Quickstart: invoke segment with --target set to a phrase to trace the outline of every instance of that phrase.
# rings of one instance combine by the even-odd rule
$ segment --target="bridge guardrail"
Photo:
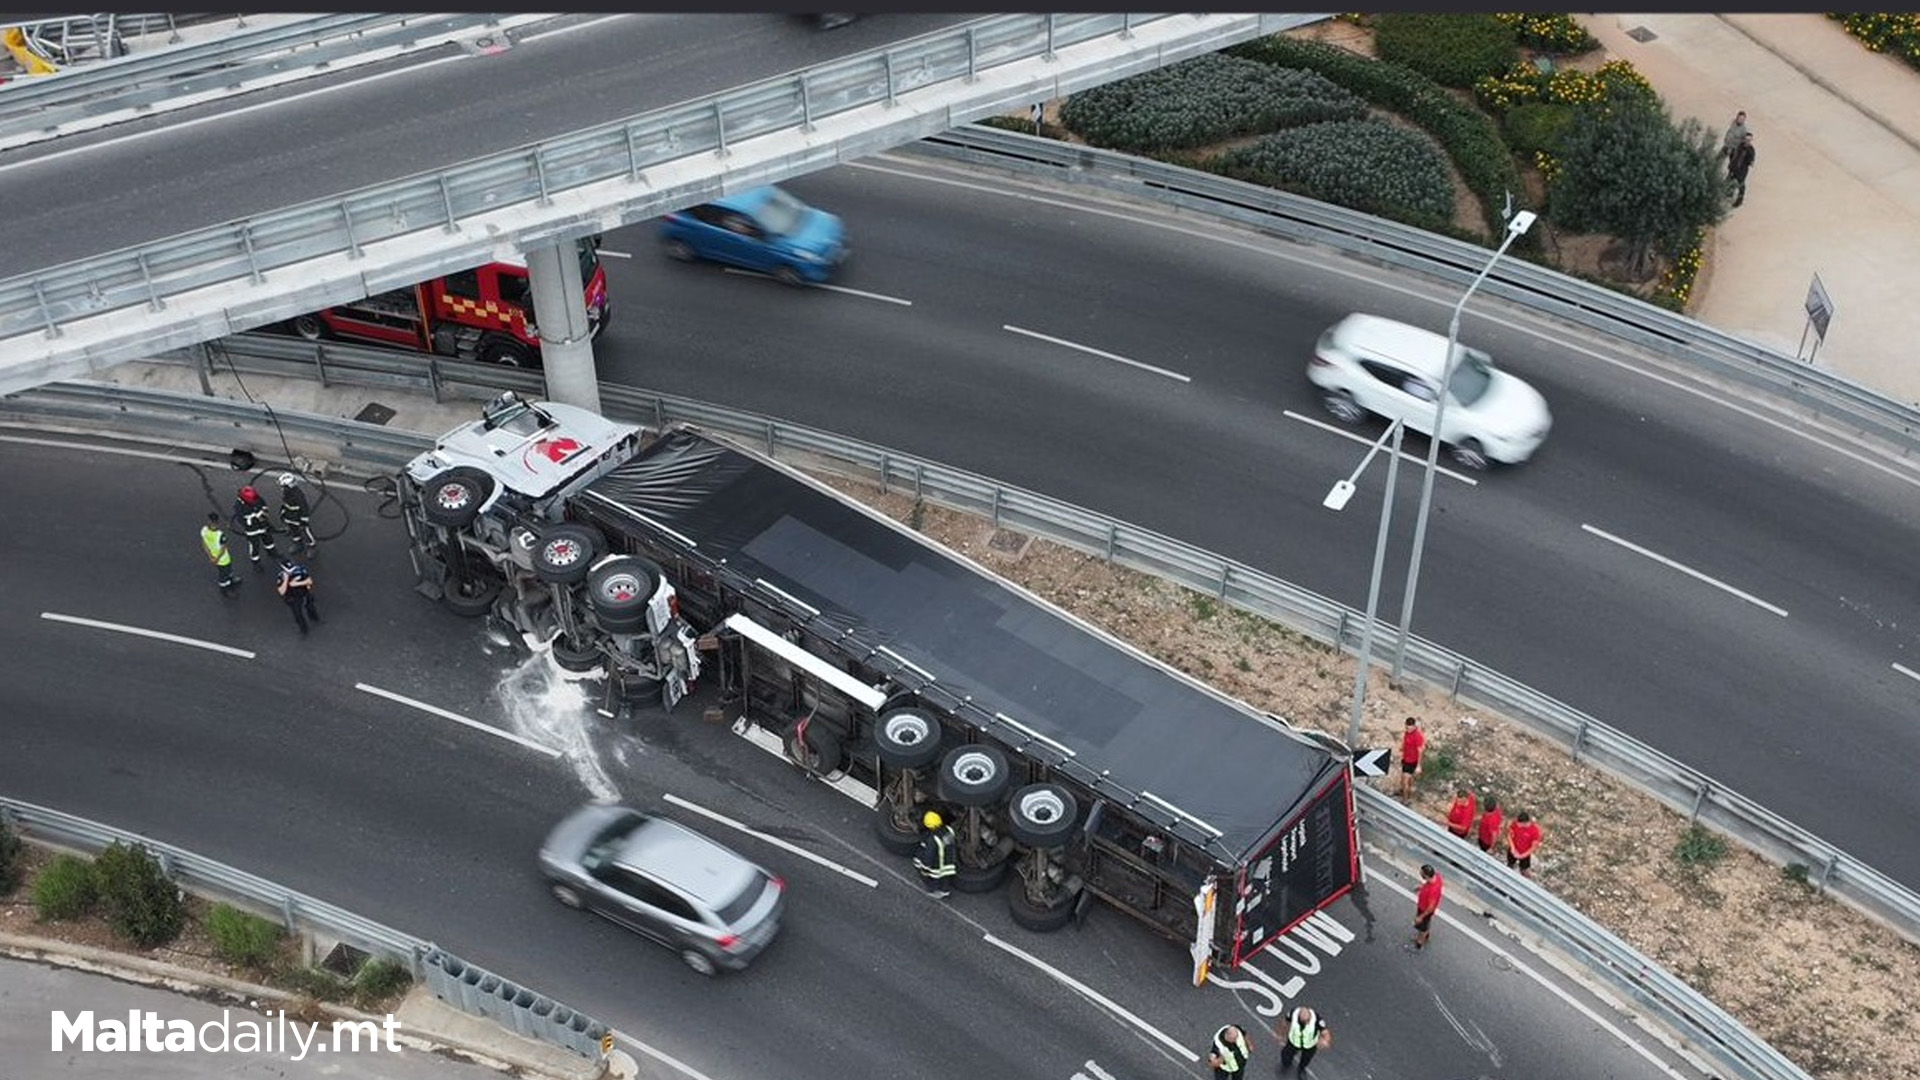
[[[1089,187],[1145,199],[1246,226],[1293,241],[1321,245],[1464,287],[1486,265],[1488,249],[1356,211],[1265,187],[1116,152],[970,124],[899,148],[895,151],[1023,176],[1044,176],[1049,182]],[[1699,372],[1776,396],[1852,432],[1880,440],[1908,459],[1920,457],[1920,407],[1901,403],[1859,383],[1661,307],[1511,255],[1499,261],[1479,290],[1679,362]]]
[[[1326,17],[1320,15],[1010,14],[987,17],[786,75],[426,173],[0,280],[0,355],[40,361],[43,371],[70,370],[78,360],[111,361],[202,340],[419,280],[443,267],[484,263],[499,249],[565,241],[692,202],[720,186],[718,178],[688,164],[703,154],[730,157],[758,135],[828,131],[804,144],[766,143],[732,169],[731,184],[777,179],[829,161],[928,134],[1000,109],[1064,93],[1096,81]],[[862,109],[894,110],[884,122],[837,123],[835,119]],[[296,266],[302,288],[258,287]],[[950,90],[945,99],[907,96],[936,87]]]
[[[1146,573],[1204,591],[1350,652],[1357,652],[1360,612],[1211,553],[1072,505],[891,450],[758,415],[664,394],[603,384],[600,391],[607,414],[658,427],[686,421],[805,467],[826,464],[843,474],[914,492],[928,501],[975,513]],[[1768,1080],[1808,1080],[1806,1074],[1702,995],[1550,893],[1487,860],[1427,819],[1382,793],[1362,787],[1358,799],[1372,838],[1409,857],[1443,866],[1500,918],[1564,950],[1705,1054],[1742,1075]],[[1458,684],[1508,686],[1507,697],[1554,714],[1517,713],[1514,718],[1547,735],[1576,730],[1593,763],[1678,810],[1699,814],[1711,803],[1725,806],[1726,819],[1710,822],[1752,847],[1740,830],[1754,826],[1783,837],[1797,850],[1826,850],[1846,873],[1829,875],[1821,887],[1914,939],[1920,923],[1920,899],[1796,827],[1762,811],[1752,824],[1745,815],[1759,808],[1621,733],[1490,671]],[[54,403],[56,416],[72,417],[76,400],[88,397],[116,432],[180,439],[203,397],[107,384],[68,383],[39,388],[0,398],[0,419],[30,419],[43,399]],[[373,349],[329,346],[331,378],[346,385],[371,375],[370,385],[390,386],[410,373],[418,390],[436,380],[444,392],[480,399],[505,388],[538,393],[538,374],[435,359],[439,373],[430,381],[419,358]],[[248,334],[224,358],[251,374],[301,375],[302,361],[273,358],[305,350],[311,367],[315,344]],[[341,438],[356,446],[362,424],[325,417],[281,412],[280,421],[306,437],[338,429]],[[1408,646],[1416,674],[1471,662],[1415,637]],[[431,445],[431,436],[393,432],[394,444]],[[1602,744],[1619,748],[1605,757],[1591,751]],[[1688,795],[1691,777],[1706,785]],[[1862,902],[1863,893],[1884,905]]]

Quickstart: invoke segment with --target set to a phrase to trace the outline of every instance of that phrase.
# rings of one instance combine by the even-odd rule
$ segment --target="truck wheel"
[[[882,714],[875,725],[875,740],[881,761],[896,768],[917,768],[932,763],[940,755],[942,732],[941,724],[927,713],[909,709],[899,709]]]
[[[873,821],[875,834],[883,850],[898,856],[910,856],[916,852],[922,839],[918,828],[909,819],[904,830],[896,817],[894,809],[890,803],[883,801],[876,807]]]
[[[827,775],[838,771],[844,766],[845,758],[843,743],[837,735],[823,725],[817,723],[808,725],[804,747],[797,734],[797,725],[789,730],[784,741],[788,756],[810,772],[820,775]]]
[[[454,614],[464,617],[477,617],[487,614],[492,608],[502,588],[501,583],[491,578],[468,576],[449,578],[444,590],[442,600],[447,609]]]
[[[303,314],[287,321],[287,327],[296,335],[308,341],[320,341],[331,337],[329,329],[323,320],[314,314]]]
[[[1057,784],[1042,783],[1025,786],[1014,793],[1009,805],[1008,820],[1009,831],[1016,841],[1031,848],[1051,848],[1063,846],[1074,830],[1078,812],[1077,804],[1071,792]]]
[[[940,770],[939,789],[942,800],[961,806],[972,807],[988,806],[999,800],[1010,784],[1010,771],[1004,754],[994,747],[982,744],[956,747],[947,754]]]
[[[590,671],[600,666],[604,661],[603,655],[599,649],[574,647],[565,634],[555,637],[552,643],[552,652],[555,663],[564,670],[578,673]]]
[[[1009,914],[1015,923],[1025,929],[1036,932],[1048,932],[1060,929],[1072,922],[1078,894],[1069,892],[1064,900],[1055,906],[1047,907],[1036,905],[1028,899],[1024,886],[1008,889]]]
[[[490,475],[476,468],[462,466],[446,470],[428,480],[422,489],[422,514],[433,524],[449,528],[462,528],[473,520],[492,491],[494,481]]]
[[[495,337],[483,341],[477,355],[478,359],[484,363],[516,368],[523,368],[531,366],[533,354],[531,349],[519,342],[511,339]]]
[[[1005,882],[1014,861],[1010,858],[1003,858],[990,866],[983,868],[971,867],[963,863],[957,865],[955,874],[951,880],[953,889],[961,892],[978,894],[991,892]]]
[[[542,529],[533,551],[535,575],[545,582],[570,585],[584,580],[590,571],[596,552],[603,548],[604,542],[598,531],[588,526],[562,522]]]
[[[588,598],[600,625],[610,633],[629,633],[645,629],[648,602],[658,589],[662,574],[660,567],[648,560],[631,556],[619,556],[603,561],[593,568],[588,577]]]

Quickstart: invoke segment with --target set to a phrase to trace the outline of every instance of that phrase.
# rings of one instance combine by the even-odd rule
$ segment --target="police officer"
[[[312,594],[313,582],[307,567],[284,557],[280,562],[280,570],[276,588],[290,610],[302,636],[309,632],[308,619],[317,624],[322,621],[314,605]]]
[[[1331,1035],[1327,1023],[1312,1008],[1301,1006],[1293,1011],[1284,1030],[1280,1066],[1282,1072],[1289,1068],[1297,1054],[1299,1060],[1299,1072],[1304,1075],[1317,1050],[1331,1045]]]
[[[1239,1080],[1246,1075],[1246,1066],[1250,1053],[1250,1046],[1243,1031],[1235,1025],[1230,1024],[1221,1027],[1215,1032],[1209,1050],[1208,1061],[1216,1080]]]
[[[272,533],[269,507],[256,489],[249,485],[240,488],[233,515],[248,542],[250,560],[257,570],[262,568],[262,551],[278,555]]]
[[[201,529],[201,541],[209,559],[218,570],[218,586],[224,595],[238,583],[232,572],[232,557],[225,532],[220,526],[220,518],[217,512],[209,512],[207,524]]]
[[[291,472],[282,472],[278,478],[281,499],[280,510],[281,524],[290,537],[290,543],[296,548],[303,551],[313,549],[316,542],[310,528],[310,510],[297,475]]]
[[[928,895],[934,898],[944,898],[950,895],[949,884],[957,869],[952,854],[955,837],[954,832],[937,811],[929,810],[923,815],[922,823],[926,832],[913,861],[923,878]]]

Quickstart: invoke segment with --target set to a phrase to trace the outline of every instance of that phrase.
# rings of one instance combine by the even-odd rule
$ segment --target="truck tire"
[[[1049,932],[1063,928],[1073,921],[1078,893],[1068,893],[1063,901],[1052,907],[1037,906],[1028,898],[1024,887],[1014,887],[1007,890],[1009,913],[1015,923],[1025,929],[1036,932]]]
[[[570,523],[560,523],[541,529],[534,550],[534,572],[539,579],[548,583],[571,585],[584,580],[590,571],[596,554],[603,549],[604,541],[596,529],[589,526]]]
[[[1031,848],[1052,848],[1064,846],[1076,827],[1078,807],[1072,793],[1058,784],[1042,783],[1025,786],[1015,792],[1007,807],[1009,832],[1017,842]]]
[[[949,751],[942,763],[939,779],[939,792],[943,800],[964,807],[981,807],[993,805],[1003,796],[1010,784],[1011,774],[1004,754],[993,746],[979,744],[958,746]]]
[[[657,590],[663,575],[658,565],[648,560],[632,556],[618,556],[600,561],[588,574],[588,599],[601,627],[610,633],[632,633],[645,629],[648,603]]]
[[[950,879],[953,889],[960,892],[979,894],[991,892],[1002,885],[1008,876],[1013,863],[1012,858],[1002,858],[989,866],[982,868],[971,867],[964,863],[957,864],[955,875]]]
[[[883,801],[876,806],[873,822],[875,835],[884,851],[897,856],[911,856],[916,852],[922,839],[920,831],[910,820],[905,829],[901,828],[891,803]]]
[[[493,478],[478,468],[461,466],[446,470],[429,479],[422,487],[422,513],[430,523],[449,528],[462,528],[473,520],[493,490]]]
[[[604,657],[600,649],[578,647],[570,641],[567,635],[563,634],[554,638],[552,644],[552,653],[555,663],[564,670],[578,673],[590,671],[600,666],[604,661]]]
[[[828,775],[840,770],[845,764],[844,746],[839,736],[824,725],[816,723],[808,725],[804,747],[797,735],[798,726],[790,727],[784,741],[788,756],[808,771],[820,775]]]
[[[940,756],[942,729],[938,721],[924,712],[908,709],[898,709],[881,714],[875,725],[875,740],[881,761],[896,768],[919,768],[931,763]]]
[[[295,335],[306,340],[315,342],[325,340],[332,336],[326,323],[316,314],[303,314],[288,320],[286,326]]]
[[[478,360],[483,363],[515,368],[526,368],[532,366],[533,354],[532,350],[519,341],[509,338],[494,336],[483,340],[477,354]]]
[[[465,576],[449,578],[442,594],[443,603],[451,613],[464,617],[478,617],[490,612],[503,586],[499,581],[490,577]]]

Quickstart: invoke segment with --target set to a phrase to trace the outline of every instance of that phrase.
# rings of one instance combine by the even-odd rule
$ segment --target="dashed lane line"
[[[671,793],[662,794],[663,801],[683,808],[808,860],[871,888],[877,888],[877,881],[789,842],[754,829],[737,820],[701,806]]]
[[[1290,419],[1316,427],[1354,442],[1362,446],[1371,446],[1374,441],[1338,425],[1285,409],[1282,414]],[[1436,472],[1468,485],[1477,486],[1478,480],[1436,463]],[[1403,450],[1400,455],[1403,461],[1424,468],[1426,457]]]
[[[83,626],[170,642],[248,659],[255,658],[256,652],[179,635],[121,624],[50,612],[42,612],[41,617],[46,620]]]
[[[1131,1024],[1189,1062],[1199,1062],[1199,1054],[1080,981],[1050,965],[1031,954],[989,933],[983,937],[986,942],[1029,964]]]
[[[911,307],[913,303],[911,300],[828,283],[811,283],[806,287]],[[723,267],[724,273],[750,277],[765,280],[775,280],[772,275],[763,272],[736,267]]]
[[[1783,618],[1788,616],[1788,611],[1683,564],[1593,526],[1589,524],[1584,524],[1580,527],[1591,534],[1634,552],[1737,597]]]
[[[464,725],[477,731],[513,742],[556,759],[564,756],[563,751],[521,736],[421,701],[365,683],[355,683],[355,689]]]
[[[1191,378],[1184,374],[1161,368],[1096,348],[1031,330],[1009,325],[1003,325],[1003,330],[1079,351],[1123,364],[1184,383],[1191,383]]]

